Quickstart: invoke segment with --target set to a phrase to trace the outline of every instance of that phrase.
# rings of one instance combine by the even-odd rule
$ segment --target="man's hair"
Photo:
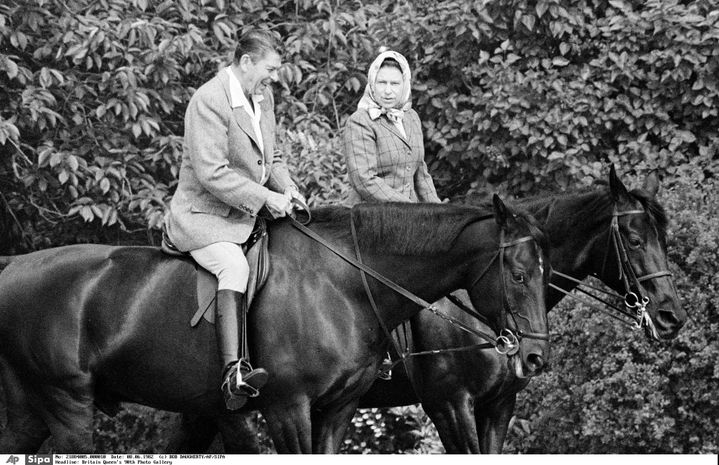
[[[257,29],[252,29],[242,34],[239,39],[234,53],[233,62],[237,64],[243,55],[248,54],[254,63],[262,59],[270,52],[279,53],[279,43],[273,34],[268,31]]]
[[[403,71],[399,63],[396,59],[392,58],[385,58],[382,62],[380,66],[380,70],[383,67],[392,67],[397,69],[401,72]]]

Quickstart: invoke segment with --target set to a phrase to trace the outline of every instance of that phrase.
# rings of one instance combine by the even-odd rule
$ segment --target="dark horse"
[[[612,168],[610,172],[609,187],[525,200],[519,204],[541,222],[550,242],[550,257],[553,270],[552,283],[568,291],[577,284],[559,276],[557,272],[581,279],[593,274],[619,293],[627,292],[619,268],[616,251],[609,237],[615,210],[621,239],[626,246],[628,258],[643,289],[630,289],[650,299],[647,308],[653,324],[645,328],[651,338],[672,339],[688,318],[680,304],[670,276],[661,272],[667,269],[666,248],[666,214],[655,198],[659,183],[653,174],[647,178],[643,189],[628,192]],[[405,371],[399,366],[394,371],[392,381],[377,381],[360,401],[360,407],[386,407],[412,404],[420,402],[435,424],[447,453],[500,453],[515,404],[516,393],[527,385],[528,380],[517,377],[506,357],[494,351],[470,350],[477,338],[426,313],[420,313],[411,319],[411,332],[417,352],[455,348],[470,349],[414,357],[410,365],[420,392],[415,393]],[[182,426],[170,446],[180,451],[205,451],[220,427],[226,449],[251,452],[259,448],[251,439],[256,436],[253,424],[243,417],[231,418],[231,428],[226,419],[184,416]],[[456,318],[478,329],[484,328],[480,322],[473,321],[444,299],[437,305]],[[551,310],[565,295],[553,288],[547,295],[547,308]]]
[[[0,451],[33,452],[51,435],[55,452],[90,452],[93,403],[106,408],[125,401],[196,415],[221,416],[226,413],[217,384],[221,370],[212,326],[204,322],[194,329],[187,324],[196,306],[194,266],[189,261],[164,256],[157,248],[78,245],[45,250],[13,258],[0,277],[0,361],[7,402],[8,424],[0,438]],[[249,400],[246,410],[260,409],[267,421],[275,445],[280,452],[335,452],[362,395],[373,383],[386,344],[378,317],[372,312],[358,270],[283,220],[270,227],[271,270],[266,286],[256,295],[250,315],[251,357],[272,374],[260,397]],[[509,209],[495,196],[493,221],[486,221],[486,209],[445,205],[361,205],[353,209],[329,208],[318,211],[312,229],[349,256],[355,252],[349,223],[354,222],[365,263],[423,299],[432,301],[457,288],[468,288],[470,299],[497,331],[508,328],[521,333],[547,333],[544,289],[548,275],[540,247],[541,231],[526,217]],[[370,288],[379,307],[379,316],[390,329],[417,313],[421,308],[370,278]],[[549,352],[546,339],[521,339],[519,354],[524,375],[538,372]],[[503,273],[497,273],[497,265],[504,263]],[[487,298],[499,305],[483,305]]]

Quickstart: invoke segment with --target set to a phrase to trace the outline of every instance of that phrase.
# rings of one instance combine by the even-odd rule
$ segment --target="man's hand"
[[[291,186],[287,188],[286,188],[284,192],[284,194],[288,199],[290,202],[293,198],[298,200],[303,204],[307,204],[305,197],[301,194],[296,186]]]
[[[266,200],[265,205],[273,217],[277,218],[282,217],[292,212],[292,205],[288,196],[274,192],[270,192]]]

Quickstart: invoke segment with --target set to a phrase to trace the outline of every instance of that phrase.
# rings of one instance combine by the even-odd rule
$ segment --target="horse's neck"
[[[601,273],[592,252],[599,242],[606,242],[610,215],[606,208],[604,194],[598,191],[550,199],[543,202],[539,201],[525,207],[541,222],[551,242],[551,261],[553,269],[581,280],[593,273]],[[555,277],[553,280],[566,290],[572,290],[577,285],[569,281]],[[552,289],[549,294],[550,306],[554,305],[565,295]]]
[[[451,255],[428,257],[405,257],[399,256],[370,257],[370,266],[424,301],[431,303],[451,291],[459,288],[461,275],[456,268],[458,258]],[[390,329],[417,314],[423,307],[411,301],[383,284],[372,285],[372,296],[377,306],[377,310],[382,320]]]

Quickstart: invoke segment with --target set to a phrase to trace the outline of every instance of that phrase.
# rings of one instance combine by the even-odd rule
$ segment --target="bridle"
[[[485,275],[495,260],[499,257],[499,274],[501,277],[501,297],[503,309],[509,315],[514,326],[514,331],[510,328],[505,328],[501,330],[498,340],[502,345],[498,344],[496,348],[497,352],[504,355],[515,355],[519,349],[519,343],[523,338],[549,341],[549,333],[544,333],[528,331],[524,331],[520,329],[517,321],[518,317],[529,322],[530,318],[520,313],[513,308],[507,297],[506,288],[506,279],[504,271],[504,253],[506,249],[522,243],[535,240],[532,236],[524,236],[509,242],[505,241],[505,232],[501,229],[500,234],[499,248],[498,251],[482,272],[475,278],[467,289],[469,293],[479,282]],[[475,317],[488,326],[491,326],[487,318],[462,303],[456,296],[449,294],[447,298],[466,313],[472,314],[476,313]]]
[[[573,282],[577,285],[577,290],[604,304],[618,314],[606,312],[614,318],[636,329],[645,327],[654,334],[656,330],[646,309],[650,301],[641,283],[653,279],[673,276],[669,270],[663,270],[641,276],[637,276],[619,230],[619,217],[628,215],[645,214],[645,210],[639,209],[620,211],[614,205],[605,254],[602,267],[602,275],[604,275],[608,259],[610,253],[614,252],[618,265],[619,278],[624,286],[625,296],[587,284],[569,275],[553,270],[553,274]],[[623,308],[606,301],[582,288],[581,286],[597,291],[616,298],[623,299]],[[550,283],[550,287],[602,311],[603,309],[581,299],[557,285]]]
[[[508,242],[504,241],[504,230],[500,230],[500,239],[497,251],[485,268],[472,282],[468,290],[473,288],[488,272],[495,260],[499,259],[500,274],[502,278],[502,295],[503,309],[511,316],[515,326],[516,335],[510,328],[503,328],[497,338],[490,333],[473,328],[450,316],[440,311],[437,307],[412,293],[363,263],[360,251],[353,214],[349,216],[356,258],[349,257],[306,226],[311,220],[311,215],[307,206],[293,199],[296,205],[307,213],[307,219],[301,222],[293,215],[289,218],[292,225],[302,233],[319,243],[351,265],[359,269],[366,294],[376,316],[384,332],[404,361],[405,357],[411,355],[423,355],[423,353],[417,353],[409,354],[399,349],[390,332],[382,318],[371,291],[366,276],[368,274],[383,284],[416,304],[465,331],[486,340],[487,343],[468,346],[473,349],[495,348],[499,353],[512,355],[519,350],[519,342],[522,338],[549,339],[549,335],[545,333],[524,332],[517,329],[517,317],[529,319],[512,308],[506,297],[504,275],[504,250],[534,239],[532,236],[525,236]],[[463,310],[475,318],[490,326],[487,317],[459,302],[458,306]],[[480,217],[477,222],[494,217],[490,214]],[[438,353],[442,351],[428,351],[428,353]]]

